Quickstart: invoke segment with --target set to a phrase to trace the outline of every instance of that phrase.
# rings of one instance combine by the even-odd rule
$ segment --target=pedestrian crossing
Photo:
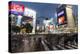
[[[71,49],[77,49],[79,47],[77,45],[73,45],[69,44],[68,45],[60,44],[52,47],[54,48],[52,49],[56,50],[60,50]]]
[[[66,49],[64,47],[60,45],[56,45],[55,47],[60,50]]]
[[[49,49],[47,46],[44,42],[45,41],[41,41],[43,46],[44,46],[45,51],[46,50],[50,50]]]
[[[77,45],[73,45],[69,44],[67,45],[73,48],[73,49],[77,49],[79,47]]]
[[[63,45],[65,44],[60,44],[53,46],[55,45],[49,45],[49,42],[46,42],[46,44],[43,40],[42,42],[44,43],[43,46],[44,44],[44,48],[48,48],[45,50],[49,49],[48,50],[59,50],[72,49],[77,49],[79,47],[76,45],[71,44]],[[48,43],[48,44],[47,45],[47,43]],[[52,47],[53,48],[51,48],[51,47]],[[50,48],[49,48],[49,47],[50,47]]]

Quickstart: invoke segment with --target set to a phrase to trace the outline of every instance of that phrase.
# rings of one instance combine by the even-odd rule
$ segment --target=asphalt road
[[[59,35],[53,34],[49,35],[34,35],[30,36],[32,35],[29,36],[25,35],[27,36],[21,35],[17,35],[11,36],[11,42],[12,40],[11,45],[11,52],[29,52],[40,51],[44,51],[55,50],[59,50],[72,49],[77,49],[78,48],[77,37],[79,35],[75,34],[61,34]]]

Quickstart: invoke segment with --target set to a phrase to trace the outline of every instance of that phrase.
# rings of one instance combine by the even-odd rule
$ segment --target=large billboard
[[[23,15],[24,10],[24,6],[22,5],[17,4],[10,2],[9,5],[9,10],[10,14]]]
[[[57,19],[58,25],[63,25],[67,23],[67,20],[65,8],[63,9],[59,9],[58,7],[59,10],[57,12]]]
[[[25,7],[24,12],[24,16],[31,17],[31,18],[35,18],[36,14],[36,11],[33,10],[27,7]]]

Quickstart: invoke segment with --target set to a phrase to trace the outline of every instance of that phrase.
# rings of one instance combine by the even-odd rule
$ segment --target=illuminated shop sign
[[[9,5],[10,9],[11,10],[9,10],[11,14],[17,14],[22,15],[24,11],[24,6],[22,5],[20,5],[12,3]]]
[[[62,12],[58,13],[58,16],[60,16],[64,14],[64,11],[60,11]]]
[[[29,17],[34,18],[34,17],[36,14],[37,13],[33,10],[28,8],[25,8],[24,13],[24,15]]]

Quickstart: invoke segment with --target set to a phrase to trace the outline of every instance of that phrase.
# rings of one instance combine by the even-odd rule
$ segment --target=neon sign
[[[12,3],[10,5],[10,10],[9,11],[13,14],[23,14],[24,10],[24,6],[22,5],[20,5]]]
[[[60,16],[64,14],[64,11],[60,11],[62,12],[58,13],[58,16]]]

